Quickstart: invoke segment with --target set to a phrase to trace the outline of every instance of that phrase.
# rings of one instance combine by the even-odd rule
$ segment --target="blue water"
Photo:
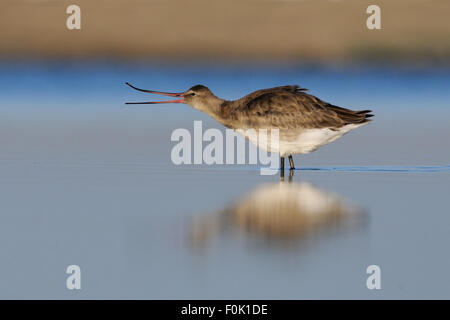
[[[449,298],[450,289],[448,244],[450,240],[450,207],[448,199],[450,183],[450,69],[398,69],[393,66],[322,66],[242,64],[217,65],[192,62],[184,65],[165,62],[82,62],[2,61],[0,65],[0,253],[0,298],[307,298]],[[179,128],[193,129],[193,120],[202,120],[205,128],[223,128],[205,115],[184,105],[124,106],[125,101],[147,101],[154,97],[125,87],[126,80],[140,87],[166,91],[182,91],[197,83],[208,85],[218,96],[228,99],[237,98],[252,90],[284,84],[299,84],[324,100],[349,108],[370,107],[375,115],[373,122],[310,154],[293,156],[297,167],[292,178],[286,170],[284,182],[277,176],[260,176],[258,167],[253,165],[222,166],[190,165],[175,166],[170,159],[172,130]],[[82,271],[82,290],[66,290],[66,270],[69,264],[78,264]],[[382,269],[382,290],[368,290],[366,268],[374,263]]]
[[[91,107],[94,98],[97,107],[123,107],[121,103],[135,99],[149,99],[149,94],[135,92],[123,84],[127,81],[141,87],[152,89],[178,92],[183,91],[196,84],[205,84],[218,96],[228,99],[235,99],[257,89],[288,84],[296,84],[309,89],[314,94],[327,101],[331,101],[352,107],[367,106],[392,112],[400,111],[445,109],[450,112],[449,100],[450,68],[438,68],[396,69],[391,66],[366,67],[362,66],[319,66],[244,64],[228,65],[201,64],[193,62],[187,64],[160,62],[127,63],[118,61],[78,63],[61,61],[48,63],[32,62],[0,62],[0,83],[2,91],[2,107],[25,106],[30,102],[50,107]],[[186,108],[177,108],[176,112],[185,112]]]

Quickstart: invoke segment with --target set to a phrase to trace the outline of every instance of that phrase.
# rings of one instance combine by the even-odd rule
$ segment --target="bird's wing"
[[[307,89],[299,87],[301,86],[295,85],[288,85],[284,86],[281,86],[258,90],[251,93],[238,100],[242,104],[248,103],[253,100],[267,93],[285,92],[296,93],[297,93],[309,90]]]
[[[286,86],[256,91],[254,97],[242,103],[235,109],[237,120],[249,127],[303,128],[338,128],[350,123],[360,123],[365,122],[366,114],[369,110],[359,111],[354,111],[329,104],[312,95],[305,93],[305,89],[301,89],[296,86]],[[258,91],[260,94],[255,95]]]

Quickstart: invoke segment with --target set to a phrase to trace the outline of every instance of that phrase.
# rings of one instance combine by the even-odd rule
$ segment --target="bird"
[[[224,126],[242,134],[253,143],[271,152],[276,152],[280,154],[280,171],[284,172],[285,156],[289,159],[290,170],[294,170],[295,166],[292,155],[310,153],[325,145],[334,141],[350,131],[369,123],[373,115],[371,110],[363,110],[355,111],[328,103],[309,93],[308,89],[295,85],[287,85],[258,90],[236,100],[228,100],[222,99],[213,94],[209,88],[203,85],[196,85],[183,92],[175,93],[141,89],[126,82],[125,84],[134,89],[143,92],[179,98],[174,100],[145,102],[129,102],[125,104],[144,104],[183,103],[205,113]],[[262,147],[257,135],[248,134],[249,129],[278,129],[279,135],[279,142],[275,145],[266,142]]]

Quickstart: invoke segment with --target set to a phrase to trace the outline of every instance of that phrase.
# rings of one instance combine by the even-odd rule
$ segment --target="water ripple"
[[[308,171],[324,171],[347,172],[409,172],[413,173],[434,172],[450,172],[450,165],[443,165],[439,166],[343,166],[335,167],[337,166],[325,167],[300,167],[295,170]]]

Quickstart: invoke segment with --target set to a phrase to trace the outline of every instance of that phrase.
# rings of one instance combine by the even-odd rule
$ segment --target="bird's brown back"
[[[356,124],[371,121],[367,118],[373,116],[369,114],[370,110],[354,111],[327,103],[312,95],[306,93],[307,89],[301,88],[298,86],[282,86],[266,89],[258,90],[240,99],[233,101],[225,101],[222,107],[222,118],[225,125],[232,128],[259,128],[263,127],[290,128],[339,128],[348,124]]]

